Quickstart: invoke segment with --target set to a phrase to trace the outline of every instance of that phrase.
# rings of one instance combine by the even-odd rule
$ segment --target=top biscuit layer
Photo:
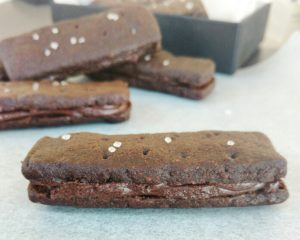
[[[30,180],[49,182],[59,179],[63,181],[81,181],[98,183],[113,182],[124,182],[158,184],[164,182],[175,185],[182,184],[228,183],[259,182],[273,182],[285,176],[287,161],[275,151],[269,139],[264,134],[253,132],[231,132],[205,131],[190,133],[172,133],[125,135],[104,135],[89,133],[80,133],[68,135],[68,139],[46,137],[39,140],[29,153],[23,164],[23,174]]]
[[[161,37],[158,25],[154,17],[149,11],[142,7],[138,6],[127,7],[110,10],[99,14],[58,23],[52,26],[45,27],[32,32],[4,40],[0,44],[0,55],[8,75],[11,80],[24,80],[29,79],[34,80],[52,76],[57,77],[61,75],[66,76],[96,71],[117,64],[125,62],[135,62],[140,56],[149,51],[153,53],[160,44]]]

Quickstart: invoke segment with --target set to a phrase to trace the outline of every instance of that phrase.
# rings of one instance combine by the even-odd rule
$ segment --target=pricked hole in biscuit
[[[104,37],[107,36],[107,31],[104,31],[103,34]]]
[[[79,27],[80,26],[76,24],[75,27],[75,29],[78,29]]]
[[[189,155],[187,152],[181,152],[181,156],[182,158],[186,158],[190,156]]]
[[[150,149],[146,148],[143,150],[143,154],[144,156],[148,155],[148,154],[150,151]]]
[[[109,155],[106,153],[103,154],[103,159],[106,159],[104,160],[108,159]]]
[[[230,158],[234,160],[238,157],[238,153],[231,153],[230,156]]]

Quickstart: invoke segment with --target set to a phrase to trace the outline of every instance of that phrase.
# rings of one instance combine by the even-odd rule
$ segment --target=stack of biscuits
[[[97,121],[120,122],[128,119],[131,106],[129,98],[128,84],[137,87],[169,93],[192,99],[202,99],[210,93],[214,86],[214,79],[215,65],[211,60],[186,57],[177,57],[161,49],[161,36],[159,27],[155,18],[149,10],[139,5],[123,5],[111,9],[99,14],[62,22],[27,33],[19,36],[4,40],[0,44],[0,58],[2,62],[0,66],[0,77],[2,81],[0,85],[0,129],[40,126],[48,126]],[[85,74],[91,77],[91,81],[83,83],[69,83],[66,78],[81,74]]]
[[[162,49],[160,29],[151,11],[158,12],[170,10],[186,15],[197,16],[203,12],[203,8],[194,1],[178,1],[184,9],[180,8],[171,1],[145,1],[143,5],[130,5],[114,6],[99,14],[62,22],[15,37],[0,42],[0,129],[50,126],[88,122],[122,122],[129,118],[131,106],[128,85],[135,87],[172,94],[196,100],[204,98],[213,90],[215,83],[215,64],[211,60],[174,55]],[[183,208],[198,207],[236,207],[282,203],[288,198],[288,192],[283,181],[287,170],[287,162],[274,148],[268,138],[260,133],[205,131],[190,133],[178,133],[174,132],[155,134],[119,135],[105,135],[90,133],[78,133],[66,134],[56,138],[44,137],[36,143],[23,162],[22,167],[23,174],[29,181],[28,193],[31,201],[51,205],[59,205],[80,207]],[[89,76],[90,80],[76,83],[66,79],[83,74]],[[108,2],[97,0],[98,4]]]

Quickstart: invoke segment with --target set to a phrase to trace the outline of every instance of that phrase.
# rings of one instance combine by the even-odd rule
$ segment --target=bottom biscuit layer
[[[135,79],[125,78],[125,79],[129,84],[131,86],[151,90],[163,92],[176,95],[187,98],[198,100],[202,99],[206,97],[211,93],[215,86],[215,79],[211,79],[208,83],[200,87],[198,87],[187,85],[179,84],[173,85],[166,81],[155,82],[149,81],[143,81],[140,79]]]
[[[171,186],[163,184],[153,185],[122,183],[110,183],[104,184],[71,182],[52,182],[48,184],[30,183],[28,190],[30,201],[51,205],[58,205],[93,208],[189,208],[212,207],[239,207],[259,205],[277,204],[285,201],[288,197],[288,192],[283,182],[279,181],[272,183],[253,183],[231,184],[195,185]]]

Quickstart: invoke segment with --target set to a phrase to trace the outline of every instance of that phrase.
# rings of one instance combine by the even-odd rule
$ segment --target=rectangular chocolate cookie
[[[161,39],[160,31],[156,20],[150,12],[141,6],[130,6],[106,11],[102,13],[77,19],[60,22],[54,25],[42,28],[32,32],[4,40],[0,44],[0,55],[8,75],[11,80],[37,80],[51,77],[56,78],[62,78],[73,75],[92,72],[125,62],[136,62],[140,56],[147,52],[154,52],[159,48]]]
[[[203,59],[187,57],[177,57],[166,51],[161,51],[154,55],[147,54],[142,58],[138,64],[124,64],[107,70],[102,72],[91,74],[90,77],[96,79],[122,79],[128,82],[130,86],[169,93],[192,99],[201,99],[205,97],[213,90],[215,83],[214,77],[215,71],[215,66],[214,62],[208,59]]]
[[[165,14],[180,15],[190,16],[203,17],[207,17],[207,13],[201,0],[145,0],[120,0],[116,1],[106,0],[94,0],[91,4],[95,5],[99,5],[109,7],[113,7],[119,4],[139,4],[145,7],[149,10],[155,13]]]
[[[68,83],[64,81],[60,83],[56,81],[52,82],[48,81],[35,82],[27,81],[21,81],[17,82],[4,82],[0,83],[0,129],[33,127],[36,126],[48,126],[89,122],[107,121],[108,122],[119,122],[128,120],[131,106],[129,99],[129,95],[127,83],[120,81],[96,83],[97,82],[77,83]]]
[[[5,69],[2,63],[0,61],[0,81],[7,81],[8,79]]]
[[[57,138],[45,137],[39,140],[31,150],[23,162],[22,169],[23,174],[30,182],[28,190],[30,201],[53,205],[60,205],[80,207],[153,208],[236,207],[281,203],[288,198],[288,192],[282,180],[287,170],[287,161],[276,152],[270,141],[265,135],[255,132],[235,132],[203,131],[205,132],[148,134],[130,135],[104,135],[88,133],[67,134]]]

